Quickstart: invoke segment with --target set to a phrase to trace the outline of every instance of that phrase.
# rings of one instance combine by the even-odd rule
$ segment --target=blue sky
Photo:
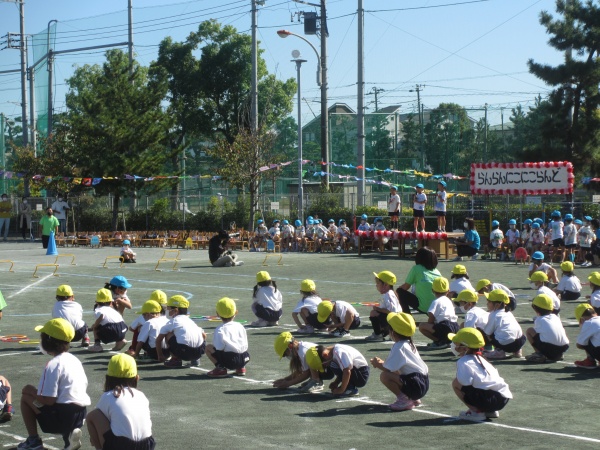
[[[530,105],[538,94],[545,95],[550,88],[527,72],[527,59],[532,58],[539,62],[558,64],[562,56],[547,44],[548,36],[539,22],[539,13],[543,10],[554,12],[555,0],[365,0],[365,90],[384,89],[379,95],[379,107],[400,104],[404,113],[416,109],[416,93],[410,91],[417,84],[425,85],[421,99],[427,109],[444,102],[454,102],[466,107],[473,118],[482,117],[485,102],[489,104],[490,124],[500,124],[502,110],[506,123],[515,104]],[[147,66],[156,56],[158,43],[167,35],[180,42],[204,20],[213,18],[236,27],[240,32],[250,33],[250,0],[134,0],[134,41],[137,60]],[[86,0],[26,0],[26,34],[42,32],[51,19],[58,20],[57,50],[127,41],[127,0],[90,1]],[[318,115],[320,94],[315,78],[317,59],[308,45],[295,37],[280,39],[275,31],[284,28],[303,35],[303,25],[290,19],[297,11],[315,11],[313,7],[288,0],[268,0],[259,9],[259,38],[269,70],[282,79],[295,77],[295,64],[290,62],[292,49],[298,49],[308,61],[303,66],[303,123],[313,118],[312,110]],[[329,24],[329,103],[344,102],[356,109],[357,45],[357,0],[327,0]],[[56,68],[56,92],[55,111],[64,111],[65,79],[72,74],[74,65],[102,63],[104,50],[57,56]],[[11,117],[20,115],[19,74],[0,75],[0,111]],[[0,34],[19,31],[18,9],[15,4],[0,1]],[[20,68],[18,50],[0,50],[0,71]],[[370,112],[374,111],[373,95],[367,95],[365,100]],[[317,36],[307,36],[317,48],[319,44]]]

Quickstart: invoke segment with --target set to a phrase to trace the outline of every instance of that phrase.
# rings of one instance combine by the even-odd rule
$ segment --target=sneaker
[[[271,327],[272,326],[278,326],[279,324],[279,322],[277,321],[273,321],[275,322],[267,322],[267,326]]]
[[[240,266],[244,265],[244,261],[238,261],[233,265],[238,266]]]
[[[349,332],[344,329],[337,329],[330,333],[331,336],[334,337],[349,337],[351,336]]]
[[[307,325],[297,330],[297,333],[312,334],[315,332],[314,327],[310,326],[311,325]]]
[[[476,261],[478,257],[478,254],[476,254],[471,257],[471,261]]]
[[[5,404],[3,409],[1,413],[0,414],[0,423],[4,423],[9,421],[12,419],[13,415],[13,408],[12,404]]]
[[[486,418],[490,419],[495,418],[500,418],[499,411],[492,411],[490,412],[486,412],[485,414]]]
[[[246,376],[246,368],[238,368],[240,369],[236,369],[235,374],[237,376]]]
[[[587,359],[576,361],[574,362],[575,366],[580,368],[589,369],[595,369],[598,367],[596,362],[595,359],[593,359],[589,357],[585,358]]]
[[[126,345],[128,342],[127,340],[123,339],[123,340],[116,342],[114,346],[111,350],[112,351],[119,351],[123,349]]]
[[[404,411],[411,410],[415,407],[415,403],[404,394],[400,393],[397,397],[396,401],[392,404],[388,405],[391,410],[396,411]]]
[[[372,333],[372,334],[366,337],[365,336],[365,340],[370,341],[379,341],[384,340],[384,337],[380,334]]]
[[[525,358],[528,362],[537,363],[545,363],[547,360],[546,356],[539,352],[536,352],[532,354],[525,357],[527,358]]]
[[[309,379],[304,382],[300,384],[299,389],[302,390],[306,388],[313,380],[311,379]]]
[[[458,256],[451,261],[455,262],[459,262],[463,260],[462,257]]]
[[[93,352],[103,352],[103,348],[101,344],[97,343],[99,344],[95,344],[92,346],[88,347],[88,351]]]
[[[38,436],[33,437],[29,436],[26,440],[25,442],[20,443],[17,447],[18,450],[44,450],[44,447],[41,438]]]
[[[250,326],[255,327],[264,327],[268,326],[268,322],[267,321],[262,319],[258,319],[250,324]]]
[[[513,352],[512,357],[520,359],[524,357],[523,356],[522,350],[520,350],[516,352]]]
[[[199,359],[194,359],[196,360],[191,360],[190,362],[190,366],[193,367],[198,367],[200,366],[200,362]]]
[[[484,352],[483,355],[486,359],[491,360],[498,360],[507,359],[506,353],[502,350],[497,349],[490,352]]]
[[[459,418],[464,420],[471,421],[485,421],[486,419],[486,414],[482,412],[477,412],[470,409],[466,411],[461,411],[459,414]]]
[[[208,376],[212,378],[223,378],[228,376],[228,372],[226,368],[214,367],[216,368],[207,373],[207,377]]]
[[[311,393],[320,392],[323,390],[323,384],[322,382],[318,382],[312,379],[309,379],[308,381],[304,383],[300,386],[300,390],[303,392],[307,392]]]
[[[415,400],[413,402],[416,408],[417,407],[422,405],[422,401],[419,399]]]
[[[174,367],[172,368],[178,367],[182,367],[183,365],[182,360],[172,357],[172,358],[164,362],[164,366],[167,367]]]
[[[82,340],[81,347],[84,348],[88,348],[90,345],[90,340],[88,336],[87,337],[87,333],[86,335]]]
[[[437,341],[439,342],[432,342],[427,344],[427,348],[435,350],[436,349],[445,349],[450,348],[450,345],[452,344],[445,342],[441,342]]]
[[[357,388],[350,388],[345,390],[345,392],[341,394],[335,395],[337,397],[346,397],[355,396],[359,395],[359,392]]]
[[[81,438],[82,432],[80,428],[75,428],[71,433],[64,438],[65,444],[64,450],[76,450],[80,449],[82,445],[81,442]]]

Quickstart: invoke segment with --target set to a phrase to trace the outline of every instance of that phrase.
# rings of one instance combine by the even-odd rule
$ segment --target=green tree
[[[119,50],[109,50],[106,54],[106,62],[102,65],[79,67],[67,82],[69,89],[66,98],[68,113],[62,126],[72,145],[65,161],[78,168],[82,176],[107,177],[118,177],[118,179],[103,181],[95,186],[96,193],[101,195],[112,194],[114,198],[112,217],[112,228],[116,229],[120,201],[133,187],[138,188],[142,186],[142,181],[125,180],[124,175],[154,176],[161,173],[166,162],[171,157],[164,144],[165,131],[170,127],[170,121],[160,106],[167,90],[166,83],[157,80],[151,82],[148,78],[148,70],[134,62],[131,72],[127,55]],[[159,182],[153,182],[152,187],[160,187]]]

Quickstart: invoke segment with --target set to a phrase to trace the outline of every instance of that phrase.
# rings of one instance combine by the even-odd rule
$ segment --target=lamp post
[[[302,159],[302,122],[301,113],[302,109],[301,98],[301,64],[307,60],[300,59],[300,53],[298,50],[294,50],[291,55],[295,58],[292,61],[296,63],[297,79],[297,93],[298,135],[298,218],[304,223],[303,208],[303,191],[302,170],[303,166]]]

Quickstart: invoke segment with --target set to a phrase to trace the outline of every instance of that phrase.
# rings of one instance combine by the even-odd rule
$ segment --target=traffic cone
[[[51,232],[49,238],[47,250],[46,256],[54,256],[58,255],[54,234],[54,232]]]

